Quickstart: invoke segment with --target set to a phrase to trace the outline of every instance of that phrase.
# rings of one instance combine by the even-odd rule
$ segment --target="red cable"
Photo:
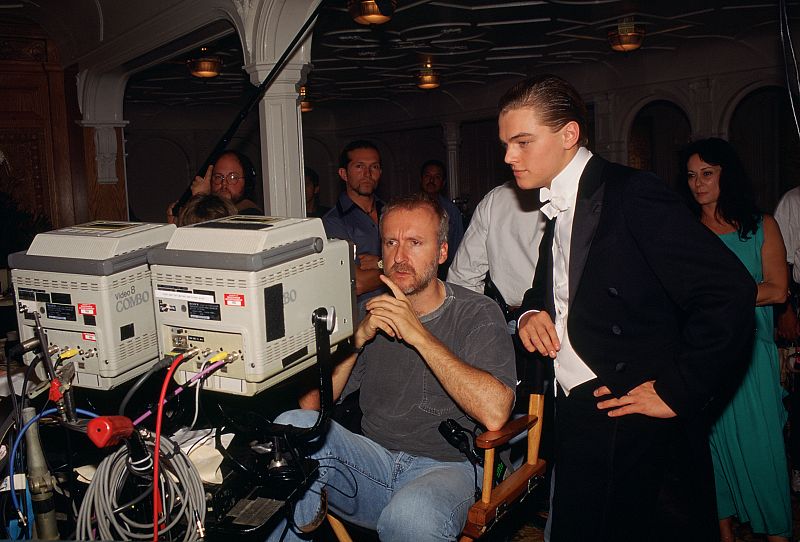
[[[163,383],[159,399],[156,421],[155,436],[154,464],[153,471],[153,495],[154,499],[153,504],[153,542],[158,542],[159,524],[159,517],[161,510],[160,502],[159,477],[159,468],[160,448],[161,426],[164,404],[168,386],[171,380],[172,375],[177,367],[184,359],[184,355],[180,353],[173,361],[168,371]]]

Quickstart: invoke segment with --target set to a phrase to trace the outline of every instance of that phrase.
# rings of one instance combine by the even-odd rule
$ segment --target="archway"
[[[729,132],[729,139],[739,153],[746,169],[753,181],[758,204],[765,212],[772,212],[782,194],[800,183],[800,144],[786,90],[780,87],[771,86],[758,89],[745,96],[736,107],[731,117]]]
[[[631,126],[628,141],[628,164],[633,167],[653,172],[674,186],[678,179],[678,155],[681,148],[689,141],[691,134],[691,127],[687,116],[681,108],[672,102],[665,100],[657,100],[647,104],[638,112]]]

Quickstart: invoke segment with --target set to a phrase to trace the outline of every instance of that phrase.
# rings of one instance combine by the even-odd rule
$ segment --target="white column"
[[[305,217],[305,206],[303,173],[302,126],[298,95],[300,85],[304,83],[310,67],[311,27],[304,41],[298,44],[296,51],[266,92],[259,105],[259,120],[264,201],[266,214],[276,216]],[[252,83],[258,85],[263,81],[320,0],[258,0],[258,2],[237,4],[243,24],[243,44],[245,48],[245,69],[250,76]]]
[[[118,156],[124,156],[124,149],[118,149],[117,138],[117,128],[124,128],[128,123],[127,121],[119,122],[103,122],[97,121],[93,122],[81,121],[78,124],[83,127],[94,128],[95,157],[96,173],[97,183],[101,185],[106,184],[116,184],[119,180],[117,176],[117,162]]]
[[[460,123],[455,121],[448,121],[442,123],[447,153],[447,163],[448,175],[449,195],[451,199],[455,198],[460,195],[458,179],[459,147],[461,142],[460,133]]]
[[[101,72],[97,70],[84,70],[78,74],[78,98],[83,120],[77,123],[83,127],[94,128],[95,158],[97,180],[98,184],[116,184],[118,180],[116,170],[118,157],[124,157],[124,153],[120,153],[117,144],[117,128],[123,128],[129,123],[123,119],[123,103],[124,91],[129,75],[121,70],[112,70],[108,72]]]
[[[265,94],[259,105],[259,120],[262,168],[261,175],[264,196],[265,214],[275,216],[305,217],[305,204],[303,170],[302,124],[298,101],[298,87],[305,78],[306,66],[289,65],[281,73]],[[265,76],[269,69],[245,68],[252,74],[261,73]]]

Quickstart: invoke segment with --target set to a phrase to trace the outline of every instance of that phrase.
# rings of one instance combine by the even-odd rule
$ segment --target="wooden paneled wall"
[[[0,190],[10,195],[22,209],[46,217],[53,226],[58,227],[75,223],[75,210],[70,163],[70,147],[67,126],[67,111],[64,90],[64,73],[58,62],[57,53],[52,43],[34,24],[7,21],[0,24],[0,40],[4,46],[0,48],[0,150],[5,161],[0,169]]]

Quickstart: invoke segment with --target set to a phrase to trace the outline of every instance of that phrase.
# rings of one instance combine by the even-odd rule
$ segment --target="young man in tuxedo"
[[[696,418],[722,390],[728,377],[746,362],[745,350],[752,336],[756,287],[738,259],[689,212],[679,197],[655,176],[608,162],[586,149],[586,108],[576,90],[559,77],[543,75],[516,84],[500,100],[499,135],[506,149],[505,161],[510,165],[518,185],[524,189],[541,188],[542,211],[551,219],[543,239],[533,287],[526,293],[518,321],[519,337],[526,348],[553,359],[556,379],[556,445],[551,517],[551,541],[651,539],[656,502],[666,463],[666,451],[681,425]]]

